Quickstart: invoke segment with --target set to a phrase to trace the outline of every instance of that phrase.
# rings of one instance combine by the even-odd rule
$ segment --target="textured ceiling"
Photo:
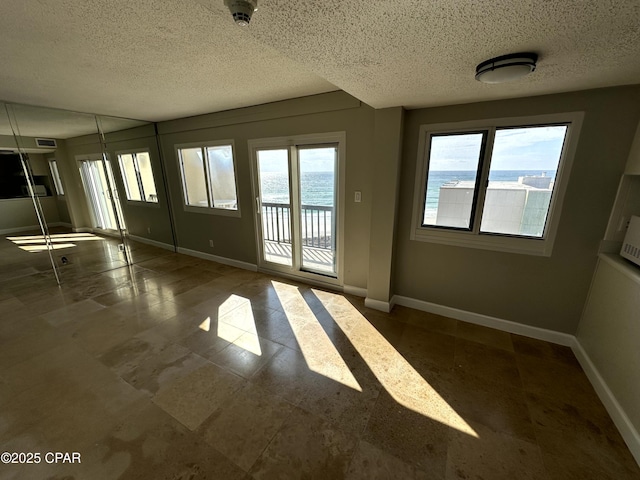
[[[228,12],[216,14],[193,0],[2,0],[0,13],[0,100],[155,121],[252,105],[335,90],[337,88],[271,48],[261,45],[244,30],[234,25]]]
[[[5,100],[156,121],[230,109],[340,89],[377,108],[400,105],[411,108],[640,83],[640,2],[636,0],[549,0],[538,2],[518,0],[261,0],[248,30],[235,27],[222,0],[14,0],[3,0],[0,21],[0,99]],[[490,57],[518,51],[533,51],[540,54],[537,72],[518,82],[500,85],[487,85],[474,81],[474,66]]]
[[[257,13],[250,32],[262,44],[273,47],[357,98],[376,108],[402,105],[411,108],[550,93],[616,85],[640,83],[640,0],[547,0],[543,1],[507,0],[359,0],[314,0],[310,1],[270,0]],[[539,52],[538,70],[527,78],[511,84],[487,85],[474,80],[475,65],[492,57],[522,51]]]

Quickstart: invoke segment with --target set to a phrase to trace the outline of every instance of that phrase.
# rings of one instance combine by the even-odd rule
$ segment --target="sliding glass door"
[[[298,178],[300,191],[298,216],[300,221],[301,269],[335,276],[336,272],[336,214],[335,216],[337,193],[337,145],[325,146],[301,147],[297,149],[298,163]]]
[[[257,221],[260,251],[260,265],[264,267],[293,273],[306,272],[334,278],[338,277],[337,247],[338,189],[338,143],[254,148]]]
[[[80,171],[86,194],[93,218],[94,228],[110,231],[119,231],[120,227],[125,230],[124,219],[121,210],[110,163],[102,160],[80,160]]]

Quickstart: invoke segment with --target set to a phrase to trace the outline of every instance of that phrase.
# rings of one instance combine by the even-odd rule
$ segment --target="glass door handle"
[[[258,214],[261,214],[261,207],[260,198],[258,197],[256,197],[256,209]]]

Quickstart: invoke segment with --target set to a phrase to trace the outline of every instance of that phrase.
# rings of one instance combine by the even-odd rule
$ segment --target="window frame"
[[[497,251],[542,256],[551,256],[562,210],[562,206],[576,150],[585,112],[568,112],[564,113],[519,117],[511,117],[449,123],[421,125],[419,131],[419,142],[417,156],[413,207],[410,240]],[[496,129],[562,125],[568,126],[561,154],[548,212],[543,236],[539,238],[498,233],[480,232],[495,138]],[[484,130],[488,132],[481,158],[477,197],[472,208],[475,212],[469,229],[451,227],[422,225],[424,213],[429,166],[430,140],[432,135],[479,132]]]
[[[174,144],[174,151],[180,178],[180,186],[182,193],[182,199],[183,209],[188,212],[218,215],[236,217],[241,217],[241,210],[238,185],[238,176],[235,143],[232,139],[220,140],[188,143]],[[229,146],[231,147],[236,198],[237,209],[228,209],[212,206],[213,200],[212,183],[208,158],[206,151],[208,147],[219,147],[221,146]],[[208,204],[207,206],[188,205],[186,182],[180,150],[190,148],[200,148],[203,155],[204,178]]]
[[[60,174],[57,159],[53,158],[48,159],[49,168],[53,181],[55,191],[57,196],[61,197],[65,197],[64,186],[62,182],[62,178]],[[55,165],[55,171],[53,166]]]
[[[149,149],[144,148],[140,149],[131,149],[119,151],[116,152],[117,163],[124,188],[127,204],[141,205],[153,207],[159,207],[160,200],[158,194],[157,195],[158,189],[156,179],[156,173],[154,170]],[[146,200],[142,179],[139,168],[137,157],[138,153],[146,153],[149,157],[149,159],[153,176],[153,181],[156,192],[157,201],[154,202]],[[132,155],[134,165],[134,169],[136,173],[136,181],[140,192],[141,200],[130,199],[129,188],[127,180],[125,177],[126,173],[122,163],[122,155]]]

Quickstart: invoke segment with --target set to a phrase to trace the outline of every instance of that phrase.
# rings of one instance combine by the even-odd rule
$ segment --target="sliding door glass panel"
[[[100,205],[98,188],[95,181],[91,166],[91,161],[80,161],[80,171],[90,209],[93,216],[94,223],[93,227],[100,227],[106,223],[103,217]]]
[[[113,178],[109,163],[103,164],[103,160],[84,160],[79,163],[81,163],[81,174],[89,203],[95,222],[94,227],[106,230],[118,231],[118,225],[116,221],[116,214],[120,215],[120,223],[123,229],[125,228],[124,219],[121,213],[114,211],[113,204],[119,210],[119,200],[115,195],[112,203],[112,200],[107,181],[107,174],[113,186],[114,184]],[[103,165],[106,165],[107,171],[106,173]]]
[[[539,238],[543,237],[567,129],[567,125],[555,125],[518,128],[503,128],[496,131],[480,230],[483,233],[505,234]]]
[[[102,161],[97,161],[92,163],[98,179],[98,183],[100,191],[100,200],[105,220],[105,225],[103,228],[111,230],[118,230],[115,214],[111,200],[111,193],[108,186],[106,173],[102,167]]]
[[[298,151],[299,167],[300,203],[300,239],[302,251],[301,263],[302,269],[333,276],[336,274],[336,220],[337,176],[337,146],[324,146],[320,147],[299,147]]]
[[[205,171],[202,148],[187,148],[179,150],[186,205],[193,206],[208,207],[209,203],[208,201]]]
[[[119,156],[120,165],[123,176],[124,184],[126,188],[127,199],[134,201],[141,201],[142,199],[137,179],[136,171],[134,163],[134,158],[132,154],[123,154]]]
[[[119,221],[119,224],[122,231],[126,231],[126,225],[120,202],[118,191],[116,187],[115,180],[110,161],[105,160],[99,164],[105,167],[109,182],[106,186],[107,190],[106,189],[107,196],[112,195],[114,200],[110,204],[110,209],[113,219],[113,229],[117,230]],[[115,216],[116,214],[118,222],[117,223]],[[113,209],[115,206],[115,215]],[[101,171],[105,172],[102,168]]]
[[[213,207],[218,208],[237,210],[237,198],[232,145],[207,147],[207,153],[209,172],[209,178],[213,200]]]
[[[152,170],[150,157],[148,152],[140,152],[136,154],[137,165],[139,170],[140,179],[144,195],[143,201],[156,203],[158,202],[156,185]]]
[[[285,148],[275,150],[257,150],[257,158],[259,189],[260,221],[262,229],[262,250],[265,261],[289,266],[293,265],[291,225],[291,201],[289,167],[289,151]]]
[[[480,160],[486,136],[486,132],[473,132],[435,135],[431,135],[430,142],[426,191],[422,226],[433,226],[463,229],[470,229],[472,224],[474,199],[477,197]]]

